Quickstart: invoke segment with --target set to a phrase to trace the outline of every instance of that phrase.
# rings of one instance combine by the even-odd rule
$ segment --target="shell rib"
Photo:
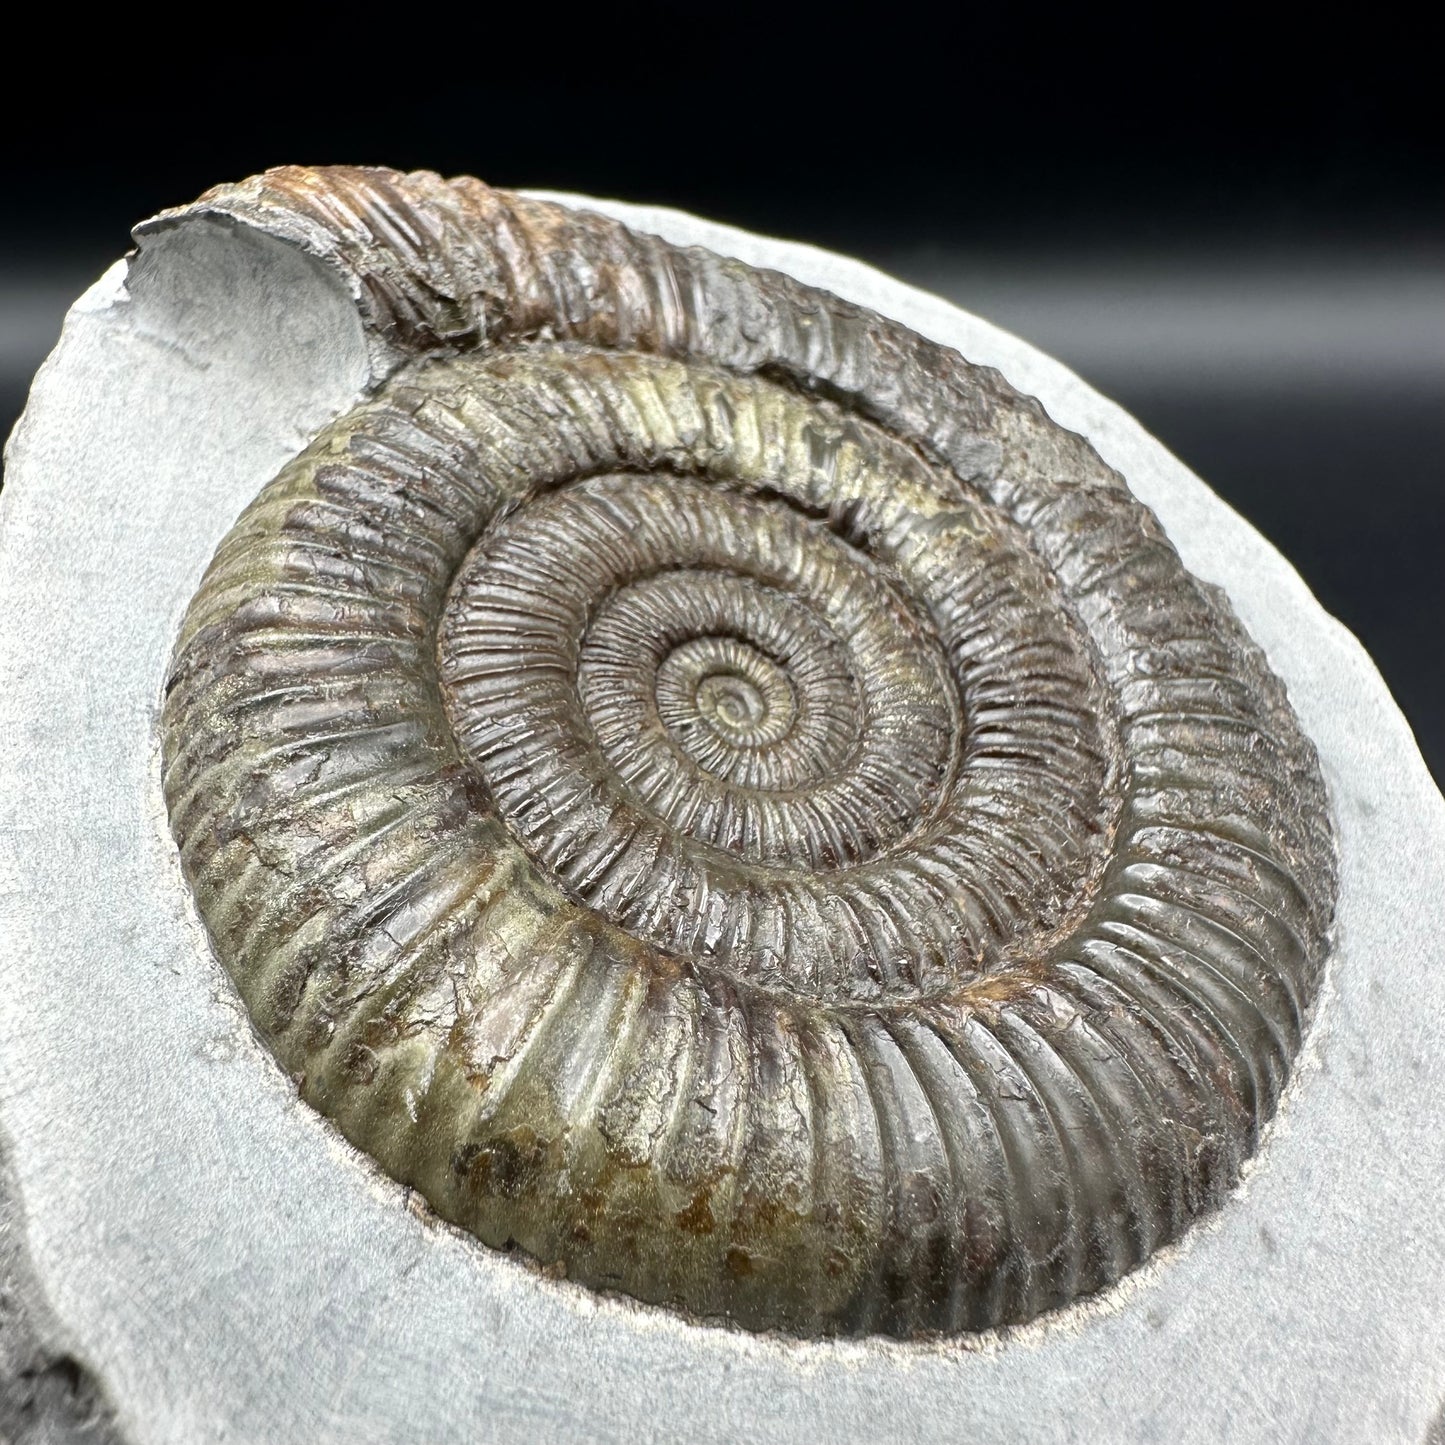
[[[885,319],[779,275],[633,233],[612,220],[426,173],[285,169],[210,194],[194,207],[288,239],[335,266],[355,292],[385,379],[266,486],[217,550],[178,639],[163,712],[166,799],[184,868],[213,941],[263,1036],[313,1106],[444,1216],[494,1246],[516,1245],[587,1284],[755,1329],[910,1336],[1018,1323],[1111,1283],[1225,1197],[1275,1106],[1319,984],[1335,896],[1333,839],[1317,760],[1277,681],[1219,593],[1188,575],[1153,517],[1088,446],[993,374]]]

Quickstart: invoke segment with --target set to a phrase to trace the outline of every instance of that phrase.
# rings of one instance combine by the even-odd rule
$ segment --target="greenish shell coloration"
[[[265,486],[216,552],[178,640],[163,711],[165,798],[200,913],[261,1034],[312,1105],[441,1215],[494,1246],[516,1246],[583,1283],[753,1329],[911,1337],[1018,1323],[1110,1284],[1226,1196],[1274,1108],[1303,1034],[1326,954],[1335,892],[1333,840],[1317,761],[1276,680],[1219,593],[1188,575],[1153,517],[1088,447],[993,374],[883,318],[778,275],[632,233],[616,222],[459,180],[377,171],[285,169],[209,195],[196,208],[294,241],[347,279],[390,376]]]

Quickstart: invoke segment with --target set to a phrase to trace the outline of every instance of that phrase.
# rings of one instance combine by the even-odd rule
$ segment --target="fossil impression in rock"
[[[172,827],[205,924],[260,1033],[311,1104],[444,1217],[494,1246],[515,1245],[586,1284],[757,1330],[911,1336],[1017,1323],[1112,1283],[1225,1197],[1272,1112],[1306,1024],[1326,953],[1335,892],[1332,831],[1313,747],[1222,594],[1188,575],[1151,514],[1091,449],[996,375],[884,318],[778,275],[648,237],[598,216],[430,174],[288,168],[211,193],[190,210],[258,228],[317,255],[351,286],[385,380],[266,485],[217,550],[178,639],[163,712],[165,790]]]

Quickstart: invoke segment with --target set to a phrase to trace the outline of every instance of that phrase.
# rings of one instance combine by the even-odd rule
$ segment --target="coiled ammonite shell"
[[[1276,680],[1218,592],[1189,576],[1152,515],[1090,448],[992,373],[888,320],[781,276],[632,232],[614,221],[460,180],[377,171],[285,169],[209,195],[199,207],[301,245],[348,280],[389,377],[266,485],[223,542],[184,620],[163,709],[165,792],[182,862],[213,941],[263,1036],[310,1103],[446,1219],[591,1285],[755,1329],[910,1336],[1017,1323],[1114,1282],[1228,1192],[1277,1102],[1320,978],[1335,894],[1333,841],[1318,763]]]

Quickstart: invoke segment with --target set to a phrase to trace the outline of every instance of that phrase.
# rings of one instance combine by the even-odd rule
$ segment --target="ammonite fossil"
[[[304,246],[348,279],[388,378],[266,485],[221,545],[184,622],[164,706],[165,792],[184,867],[213,941],[263,1036],[309,1102],[448,1220],[602,1288],[755,1329],[910,1336],[1017,1323],[1113,1282],[1225,1196],[1273,1110],[1303,1032],[1326,952],[1335,890],[1332,835],[1317,761],[1276,680],[1219,593],[1189,576],[1151,514],[1089,448],[994,374],[884,318],[789,280],[566,208],[424,173],[287,169],[208,195],[199,206]]]

